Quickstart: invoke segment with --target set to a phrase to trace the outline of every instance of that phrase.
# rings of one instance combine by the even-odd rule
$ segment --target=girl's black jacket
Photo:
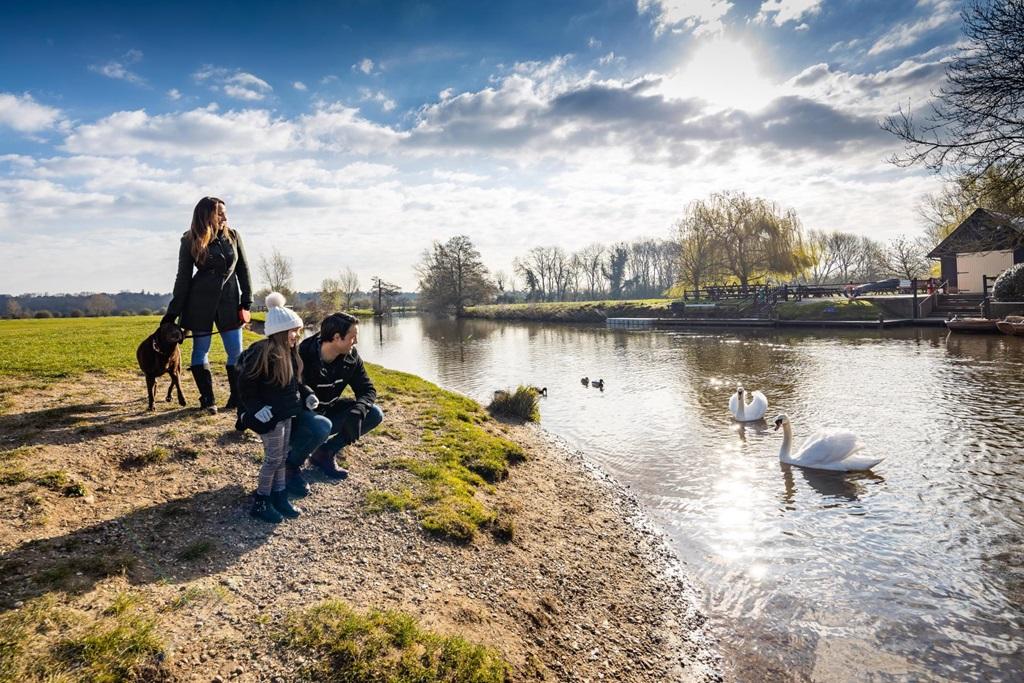
[[[258,434],[268,433],[282,420],[294,417],[305,409],[305,399],[314,392],[299,381],[298,368],[293,360],[293,377],[290,383],[283,387],[275,383],[268,377],[250,375],[250,369],[254,364],[259,351],[258,347],[269,342],[265,339],[251,345],[239,358],[238,390],[239,394],[238,421],[241,427],[250,429]],[[255,418],[255,414],[265,406],[271,406],[272,417],[266,424]]]

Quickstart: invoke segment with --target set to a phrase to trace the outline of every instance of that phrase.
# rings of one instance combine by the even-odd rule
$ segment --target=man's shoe
[[[348,474],[347,470],[337,466],[334,456],[322,447],[320,447],[312,454],[311,463],[326,476],[331,479],[338,480],[343,480],[347,478]]]
[[[310,489],[309,485],[302,476],[299,468],[288,465],[286,465],[286,491],[296,497],[304,497],[310,493]]]
[[[301,509],[292,505],[288,499],[288,494],[287,489],[270,493],[270,502],[274,509],[284,517],[291,519],[298,518],[301,514]]]
[[[250,511],[250,515],[255,518],[274,524],[280,523],[283,519],[282,515],[278,512],[272,504],[269,496],[255,494],[253,505]]]

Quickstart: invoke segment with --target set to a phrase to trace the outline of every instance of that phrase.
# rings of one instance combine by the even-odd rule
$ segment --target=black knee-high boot
[[[200,394],[200,406],[205,409],[211,414],[217,414],[217,408],[213,390],[213,384],[212,373],[209,365],[190,366],[190,370]]]
[[[238,390],[237,386],[238,378],[238,371],[236,365],[226,365],[226,369],[228,377],[230,390],[229,398],[224,407],[226,409],[235,409],[238,405],[238,399],[237,394]]]

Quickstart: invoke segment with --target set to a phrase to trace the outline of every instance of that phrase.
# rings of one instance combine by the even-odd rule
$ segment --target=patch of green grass
[[[170,460],[172,453],[170,449],[160,445],[154,445],[150,450],[127,456],[121,461],[121,467],[127,469],[140,468],[156,464],[163,464]]]
[[[468,642],[459,636],[444,636],[422,629],[410,615],[392,611],[356,612],[340,601],[328,601],[289,618],[281,642],[287,648],[299,651],[312,660],[302,672],[305,678],[326,683],[357,681],[443,681],[453,683],[502,683],[510,679],[511,668],[496,650]]]
[[[493,414],[515,417],[523,420],[536,422],[540,420],[539,405],[539,394],[535,389],[521,385],[513,392],[506,390],[500,390],[496,392],[491,402],[488,406],[488,410]]]
[[[877,320],[884,312],[872,302],[861,299],[830,299],[821,300],[794,302],[782,302],[776,306],[775,310],[779,319],[788,320]]]
[[[506,320],[527,320],[561,322],[603,322],[609,317],[656,317],[668,315],[673,299],[643,299],[639,300],[609,300],[595,301],[481,305],[466,308],[464,317]]]
[[[164,652],[164,643],[156,632],[156,620],[148,615],[120,614],[106,622],[100,622],[80,633],[62,639],[53,650],[53,658],[75,676],[74,680],[91,681],[95,683],[114,683],[151,680],[146,670],[157,664]]]
[[[411,509],[416,509],[420,503],[416,496],[408,489],[403,489],[398,492],[375,490],[368,492],[366,496],[367,507],[370,512],[375,512],[387,510],[393,510],[397,511]]]
[[[88,494],[86,487],[80,482],[72,478],[65,470],[51,470],[40,472],[31,472],[20,466],[7,466],[0,468],[0,486],[11,486],[26,482],[30,482],[42,487],[62,494],[69,497],[81,497]]]
[[[186,561],[194,561],[210,555],[216,549],[216,545],[213,541],[206,539],[200,539],[186,546],[178,555],[179,558]]]
[[[122,593],[101,613],[81,613],[61,605],[54,596],[46,596],[0,615],[0,682],[43,681],[54,683],[124,683],[166,679],[166,672],[162,672],[160,666],[165,649],[162,639],[157,635],[155,619],[144,612],[142,596]]]
[[[87,372],[109,372],[137,370],[136,347],[159,326],[160,316],[133,316],[127,317],[31,319],[0,321],[0,376],[9,375],[54,379],[74,376]],[[221,344],[214,344],[211,353],[211,364],[223,364],[227,358]],[[183,357],[187,359],[191,351],[191,340],[187,340],[182,346]],[[245,331],[245,344],[260,339],[258,335]]]
[[[413,454],[389,462],[390,466],[406,470],[416,478],[416,485],[396,493],[379,491],[369,494],[367,501],[371,509],[407,509],[416,511],[424,530],[460,542],[471,541],[480,528],[490,523],[496,513],[477,498],[477,492],[507,477],[510,465],[524,460],[525,454],[517,444],[492,433],[497,424],[477,403],[464,396],[446,391],[414,375],[388,370],[369,364],[368,369],[379,393],[416,397],[416,424],[423,428],[420,439],[407,444]]]
[[[218,585],[208,587],[202,586],[190,586],[183,591],[168,603],[167,608],[172,611],[180,610],[190,605],[206,604],[211,603],[219,603],[225,601],[229,597],[229,593],[226,588]]]

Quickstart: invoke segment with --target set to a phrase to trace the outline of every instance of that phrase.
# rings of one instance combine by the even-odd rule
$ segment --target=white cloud
[[[177,88],[173,88],[167,91],[167,97],[173,101],[181,100],[182,94]]]
[[[364,58],[352,66],[352,71],[359,71],[366,75],[370,75],[374,72],[375,62],[369,58]]]
[[[396,102],[385,94],[383,91],[373,91],[367,88],[360,88],[360,101],[373,101],[380,105],[381,109],[385,112],[390,112],[394,110],[396,106]]]
[[[209,65],[205,65],[193,74],[194,80],[199,83],[208,83],[213,90],[222,90],[227,96],[237,99],[250,102],[263,101],[273,90],[269,83],[250,73],[239,70],[232,71],[225,68]]]
[[[892,28],[876,41],[868,51],[868,55],[876,55],[892,50],[909,46],[915,43],[928,33],[942,26],[959,20],[959,8],[955,0],[919,0],[918,7],[924,11],[926,15],[914,21],[899,24]]]
[[[602,43],[603,42],[592,36],[588,38],[587,44],[590,49],[596,49],[602,47]]]
[[[307,86],[301,81],[295,81],[292,85],[295,90],[299,91],[304,92],[308,90]]]
[[[110,156],[148,154],[169,157],[205,156],[211,154],[223,154],[231,156],[249,156],[264,153],[286,152],[297,144],[299,132],[294,122],[274,118],[265,110],[228,111],[222,114],[208,108],[151,116],[143,110],[117,112],[94,123],[76,126],[65,140],[63,148],[71,153]]]
[[[653,14],[655,21],[655,33],[660,34],[667,30],[678,32],[691,29],[695,35],[721,33],[724,28],[723,19],[733,6],[731,0],[636,0],[639,14]]]
[[[822,0],[764,0],[754,21],[767,22],[770,18],[775,26],[782,26],[788,22],[802,20],[820,12]],[[797,30],[806,30],[806,26],[802,29],[798,25]]]
[[[29,94],[18,95],[0,92],[0,126],[5,126],[22,133],[33,133],[53,128],[62,120],[62,113],[59,109],[40,104]]]
[[[612,51],[603,56],[599,58],[598,63],[603,66],[616,63],[625,63],[625,59],[616,55],[614,51]]]
[[[141,61],[143,54],[141,51],[133,49],[124,54],[120,60],[113,60],[101,65],[90,65],[89,70],[109,78],[126,81],[138,85],[146,85],[146,81],[142,77],[128,69],[127,65],[133,64]]]

